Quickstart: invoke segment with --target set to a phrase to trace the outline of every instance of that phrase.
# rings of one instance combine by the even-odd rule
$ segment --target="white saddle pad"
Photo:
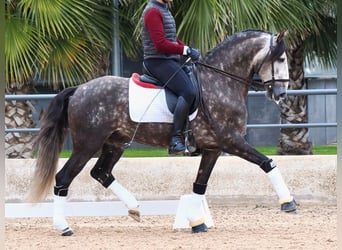
[[[173,114],[169,110],[166,101],[165,90],[161,88],[162,89],[146,88],[141,86],[133,82],[132,76],[129,81],[129,110],[130,118],[135,122],[148,123],[146,122],[163,123],[173,123]],[[192,120],[196,117],[197,113],[197,109],[189,118]]]

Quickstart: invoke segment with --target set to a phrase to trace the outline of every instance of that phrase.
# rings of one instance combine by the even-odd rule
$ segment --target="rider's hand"
[[[196,49],[189,47],[188,46],[186,53],[186,55],[190,57],[193,62],[197,62],[199,60],[200,56],[200,52]]]

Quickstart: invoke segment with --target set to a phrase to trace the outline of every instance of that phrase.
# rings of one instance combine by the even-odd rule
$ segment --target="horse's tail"
[[[34,147],[37,152],[36,168],[34,173],[28,198],[30,202],[39,202],[45,198],[51,190],[58,163],[59,155],[62,149],[66,135],[68,126],[68,111],[69,97],[73,95],[77,87],[70,87],[57,94],[52,100],[48,108],[41,121],[41,129],[34,142]]]

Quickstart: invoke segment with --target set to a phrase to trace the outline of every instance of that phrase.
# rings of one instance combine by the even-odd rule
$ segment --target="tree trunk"
[[[308,128],[282,128],[280,131],[280,136],[278,148],[278,155],[308,155],[312,154],[312,144],[309,140],[309,132]],[[307,100],[306,96],[301,95],[299,96],[288,96],[284,101],[280,103],[281,113],[281,123],[284,124],[307,123],[308,122],[306,106]],[[289,89],[299,90],[303,88],[305,84],[304,79],[304,47],[303,43],[299,43],[291,48],[288,48],[287,53],[289,65],[290,81]]]
[[[33,106],[29,100],[20,101],[16,100],[11,101],[5,101],[5,128],[31,128],[36,127],[32,120]],[[6,133],[5,138],[5,150],[6,158],[33,158],[33,148],[32,144],[33,138],[33,133],[19,133]],[[29,89],[7,89],[6,92],[8,94],[27,94]]]

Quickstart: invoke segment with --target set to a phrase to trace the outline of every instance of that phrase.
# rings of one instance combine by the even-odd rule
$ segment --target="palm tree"
[[[293,41],[288,49],[288,53],[290,76],[290,89],[303,89],[305,85],[304,80],[304,61],[307,56],[309,62],[316,62],[318,57],[320,64],[326,67],[336,67],[337,41],[337,27],[336,23],[337,11],[336,1],[310,1],[309,5],[315,14],[314,18],[311,19],[308,26],[308,32],[296,32]],[[312,144],[309,139],[309,133],[308,128],[282,128],[279,143],[278,154],[287,155],[289,154],[302,155],[312,154]],[[307,100],[306,96],[289,96],[285,101],[281,103],[281,119],[282,123],[307,123],[308,119],[306,111],[306,106]]]
[[[44,81],[46,85],[53,86],[56,91],[62,86],[76,85],[87,80],[107,73],[109,60],[102,60],[109,57],[109,50],[111,42],[112,19],[112,2],[105,0],[87,0],[81,1],[75,0],[53,1],[29,0],[25,1],[15,0],[7,0],[5,4],[5,49],[6,71],[6,93],[32,93],[35,81]],[[29,101],[22,102],[16,101],[6,102],[6,127],[32,127],[32,106]],[[32,156],[31,135],[25,134],[8,133],[5,139],[7,157],[22,157],[27,158]]]

